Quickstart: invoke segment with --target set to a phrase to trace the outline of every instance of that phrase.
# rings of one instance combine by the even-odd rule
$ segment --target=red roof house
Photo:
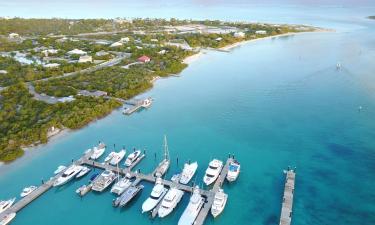
[[[141,62],[145,63],[150,62],[151,59],[147,56],[144,55],[140,57],[139,56],[138,61]]]

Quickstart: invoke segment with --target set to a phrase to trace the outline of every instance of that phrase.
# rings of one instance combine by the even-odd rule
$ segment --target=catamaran
[[[182,184],[187,184],[191,180],[195,173],[198,167],[198,163],[196,162],[194,162],[190,164],[186,163],[184,164],[184,168],[181,174],[181,176],[179,182]]]
[[[158,168],[155,173],[156,176],[159,177],[163,176],[167,171],[169,169],[170,163],[169,151],[168,149],[167,138],[168,137],[164,136],[164,159],[162,161],[158,166]]]
[[[181,200],[184,193],[184,192],[180,190],[175,187],[172,187],[167,193],[163,199],[160,207],[158,210],[158,215],[161,219],[162,218],[170,214]]]
[[[126,150],[124,149],[120,150],[122,151],[116,152],[115,153],[112,157],[111,161],[108,163],[114,166],[116,166],[124,157],[126,153]]]
[[[113,202],[113,206],[116,207],[118,206],[123,207],[135,197],[144,187],[143,185],[138,185],[136,186],[132,186],[127,189],[120,197],[116,198]]]
[[[215,159],[213,159],[209,164],[209,165],[205,173],[203,180],[206,185],[209,185],[213,183],[218,177],[221,171],[223,166],[223,162],[219,160]]]
[[[236,180],[239,175],[240,171],[240,163],[236,160],[231,162],[230,162],[227,175],[226,179],[230,182],[232,182]]]
[[[92,190],[99,192],[101,192],[106,189],[109,185],[113,183],[116,178],[116,176],[114,172],[107,170],[106,170],[98,176],[93,182]]]
[[[151,211],[151,210],[155,208],[160,201],[162,200],[166,193],[167,193],[168,189],[164,187],[163,183],[162,185],[162,180],[160,177],[156,179],[156,181],[155,185],[152,190],[149,198],[146,199],[142,206],[142,213]]]
[[[53,185],[54,186],[60,186],[68,182],[74,178],[82,169],[84,167],[77,165],[71,165],[71,166],[67,168],[61,176],[56,179]]]
[[[0,221],[0,225],[6,225],[10,224],[11,221],[15,218],[16,214],[17,213],[10,213],[2,217]]]
[[[140,157],[141,153],[141,151],[139,150],[135,151],[133,153],[129,154],[125,161],[125,165],[129,167]]]
[[[92,153],[90,157],[91,159],[95,160],[101,157],[105,151],[106,147],[104,143],[100,142],[98,146],[96,146],[92,149]]]
[[[228,195],[224,193],[223,189],[219,189],[219,191],[215,194],[212,206],[211,207],[211,214],[215,217],[216,217],[220,214],[221,214],[225,207],[227,201]]]
[[[12,206],[16,199],[17,198],[13,198],[8,200],[2,201],[0,201],[0,213],[4,212],[6,210]]]
[[[203,206],[205,199],[201,196],[198,185],[196,186],[190,199],[187,207],[180,218],[178,222],[178,225],[193,225],[199,213]]]
[[[76,178],[80,178],[88,174],[91,170],[90,168],[83,166],[82,167],[82,168],[80,172],[76,175]]]
[[[111,189],[111,193],[113,193],[119,195],[120,195],[127,189],[131,186],[132,182],[129,178],[125,176],[126,177],[122,177],[124,178],[119,179],[117,183],[115,183]]]
[[[27,196],[28,195],[32,192],[36,190],[38,188],[35,186],[30,186],[25,188],[24,188],[21,193],[20,195],[22,198]]]

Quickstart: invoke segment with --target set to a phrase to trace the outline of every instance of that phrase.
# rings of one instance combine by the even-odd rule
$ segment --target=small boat
[[[99,192],[101,192],[106,189],[109,185],[113,183],[116,178],[116,176],[114,172],[107,170],[105,170],[105,171],[95,178],[95,180],[91,183],[93,183],[92,190]]]
[[[139,150],[135,151],[133,153],[129,154],[125,161],[125,165],[129,167],[130,166],[140,157],[141,153],[141,151]]]
[[[30,186],[25,188],[24,188],[20,195],[22,198],[25,197],[38,188],[35,186]]]
[[[112,152],[105,158],[104,162],[106,162],[106,163],[110,161],[116,153],[117,152]]]
[[[81,171],[82,167],[83,166],[76,165],[72,165],[66,169],[61,176],[56,179],[53,185],[54,186],[60,186],[70,181],[71,180]]]
[[[82,166],[82,168],[80,172],[76,175],[76,178],[80,178],[88,174],[91,170],[90,168]]]
[[[111,161],[108,163],[114,166],[116,166],[124,157],[126,153],[126,151],[127,150],[123,149],[120,151],[115,153],[112,157]]]
[[[13,198],[8,200],[2,201],[0,201],[0,213],[4,212],[6,210],[12,206],[16,199],[17,198]]]
[[[66,169],[66,166],[61,165],[59,166],[58,167],[54,172],[55,176],[56,175],[60,173],[65,169]]]
[[[113,202],[113,206],[115,207],[120,206],[118,207],[123,207],[133,199],[144,187],[143,185],[138,185],[136,186],[132,186],[127,189],[120,197],[116,198]]]
[[[230,161],[228,171],[226,179],[230,182],[232,182],[236,180],[239,175],[240,171],[240,163],[236,160],[235,160],[231,162]]]
[[[148,212],[154,209],[157,205],[163,198],[167,192],[168,191],[167,187],[166,189],[162,183],[162,182],[161,178],[157,178],[155,185],[152,190],[149,198],[146,199],[142,206],[142,213],[147,212]]]
[[[205,173],[203,180],[206,185],[211,185],[218,177],[223,167],[223,162],[219,160],[215,159],[213,159],[209,164],[209,165]]]
[[[201,196],[198,185],[196,186],[190,199],[188,205],[184,211],[178,222],[178,225],[193,225],[199,213],[203,206],[205,199]]]
[[[172,187],[167,193],[163,199],[160,207],[158,210],[158,215],[161,219],[162,218],[170,214],[181,200],[184,193],[184,192],[174,187]]]
[[[341,69],[341,63],[339,61],[336,65],[336,69],[338,70]]]
[[[198,163],[196,162],[194,162],[190,164],[186,163],[184,164],[184,168],[181,174],[181,177],[179,181],[182,184],[187,184],[191,180],[195,173],[198,167]]]
[[[174,174],[171,179],[171,181],[172,181],[176,183],[178,183],[180,181],[181,175],[182,174],[176,173],[178,174]]]
[[[76,191],[77,194],[81,196],[83,196],[88,193],[91,189],[93,185],[92,183],[91,183],[87,185],[83,185],[79,187]]]
[[[215,217],[216,217],[220,214],[221,214],[225,207],[227,201],[228,195],[224,193],[223,189],[219,189],[219,191],[215,194],[212,206],[211,207],[211,214]]]
[[[142,107],[147,108],[148,108],[152,105],[153,99],[150,97],[145,99],[142,101]]]
[[[124,178],[119,179],[119,181],[113,185],[113,187],[111,189],[111,193],[113,193],[119,195],[120,195],[127,189],[132,185],[132,181],[127,177],[122,177]]]
[[[105,145],[104,143],[100,143],[99,145],[94,147],[91,154],[90,158],[94,160],[95,160],[101,157],[105,151],[106,146]]]
[[[16,217],[16,213],[10,213],[4,216],[0,219],[0,225],[6,225],[10,224],[11,221]]]

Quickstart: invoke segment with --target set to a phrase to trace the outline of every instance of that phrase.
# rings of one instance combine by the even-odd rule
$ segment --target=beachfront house
[[[72,55],[85,55],[88,53],[84,51],[79,49],[75,49],[73,50],[72,50],[68,52],[67,53],[67,54]]]
[[[245,33],[243,32],[235,32],[234,35],[234,37],[239,38],[244,38],[245,37]]]
[[[267,33],[267,31],[263,30],[259,30],[255,31],[255,34],[264,35],[268,34]]]
[[[144,55],[138,58],[138,62],[145,63],[152,61],[150,60],[152,59],[147,56]]]
[[[92,60],[92,56],[87,55],[83,55],[82,57],[81,55],[78,61],[78,63],[85,63],[90,62],[91,64]]]

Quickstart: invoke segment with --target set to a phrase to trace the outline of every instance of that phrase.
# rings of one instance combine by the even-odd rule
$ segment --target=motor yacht
[[[113,206],[115,207],[120,206],[118,207],[123,207],[133,199],[144,187],[143,185],[138,185],[136,186],[130,186],[120,197],[116,198],[113,202]]]
[[[95,146],[92,150],[92,152],[90,158],[94,160],[96,160],[102,156],[105,151],[106,147],[104,143],[100,142],[98,146]]]
[[[178,222],[178,225],[193,225],[199,213],[203,206],[205,200],[200,193],[199,187],[197,186],[196,186],[191,197],[190,198],[188,206],[186,208],[183,213]]]
[[[90,168],[83,166],[82,167],[82,168],[80,172],[76,175],[76,178],[80,178],[88,174],[91,170]]]
[[[221,214],[225,207],[227,201],[228,195],[224,193],[223,189],[219,189],[219,191],[215,194],[212,206],[211,207],[211,214],[215,217],[216,217],[220,214]]]
[[[116,176],[114,172],[107,170],[106,170],[103,172],[98,176],[95,179],[92,183],[93,183],[92,190],[99,192],[101,192],[106,189],[109,185],[113,183],[116,178]]]
[[[161,219],[162,218],[170,214],[181,200],[184,193],[184,192],[174,187],[172,187],[167,193],[163,199],[160,207],[158,210],[158,215]]]
[[[231,162],[230,161],[228,171],[226,179],[230,182],[232,182],[236,180],[239,175],[240,171],[240,163],[237,161],[235,160]]]
[[[152,190],[150,195],[149,198],[146,199],[142,206],[142,213],[151,211],[151,210],[155,208],[160,201],[162,200],[166,193],[167,193],[168,189],[164,187],[163,183],[162,185],[162,180],[161,178],[157,178],[155,185]]]
[[[112,158],[109,163],[110,164],[114,166],[116,166],[124,157],[126,153],[126,151],[127,150],[123,149],[120,151],[115,153],[112,157]]]
[[[209,165],[205,173],[203,180],[206,185],[211,185],[218,177],[223,167],[223,162],[217,159],[213,159],[209,164]]]
[[[135,151],[133,153],[129,154],[125,161],[125,165],[129,167],[130,166],[140,157],[141,153],[141,151],[139,150]]]
[[[12,206],[16,199],[17,198],[13,198],[8,200],[2,201],[0,201],[0,213],[4,212],[6,210]]]
[[[15,218],[16,214],[17,213],[10,213],[4,216],[0,219],[0,225],[6,225],[10,224],[11,221]]]
[[[77,165],[72,165],[66,169],[62,174],[61,176],[56,179],[53,185],[54,186],[60,186],[68,182],[74,178],[82,169],[84,167]]]
[[[32,192],[36,190],[38,188],[35,186],[30,186],[25,188],[24,188],[21,193],[20,195],[22,198],[27,196],[28,195]]]
[[[187,184],[191,180],[195,173],[198,167],[198,163],[196,162],[194,162],[190,164],[186,163],[184,165],[183,172],[182,170],[181,176],[179,182],[182,184]]]
[[[111,193],[113,193],[119,195],[120,195],[127,189],[131,186],[132,182],[128,177],[124,177],[120,179],[119,179],[117,183],[115,183],[111,189]]]

